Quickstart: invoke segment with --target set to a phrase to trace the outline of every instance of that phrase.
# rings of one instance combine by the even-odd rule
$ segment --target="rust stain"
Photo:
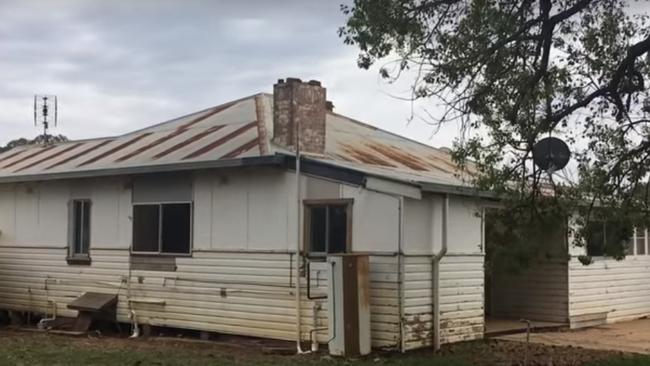
[[[421,319],[420,315],[418,314],[411,318],[407,318],[404,323],[406,327],[411,333],[411,337],[415,340],[423,340],[430,339],[431,335],[431,329],[427,326],[427,322]]]
[[[360,306],[366,308],[370,306],[370,283],[369,258],[366,256],[362,257],[357,257],[358,262],[357,263],[359,276],[358,281],[359,290],[361,291],[360,296]]]
[[[258,122],[258,139],[259,143],[260,155],[265,155],[268,153],[268,149],[266,145],[266,140],[267,134],[266,127],[264,122],[263,103],[263,96],[259,95],[255,97],[255,103],[256,115]]]
[[[152,134],[151,132],[147,132],[137,136],[111,149],[76,166],[79,167],[93,163],[98,161],[112,154],[125,148],[146,137]]]
[[[55,145],[47,147],[42,147],[41,149],[34,153],[17,160],[2,167],[2,169],[5,169],[32,158],[37,156],[50,150],[56,147]]]
[[[406,166],[411,169],[419,171],[428,171],[427,163],[418,157],[414,155],[407,152],[401,150],[393,146],[375,143],[372,144],[368,143],[365,145],[372,150],[402,165]]]
[[[115,141],[113,139],[109,139],[82,151],[65,159],[58,162],[44,169],[44,170],[48,170],[58,166],[62,165],[78,158],[86,155],[91,152],[104,146],[113,141]]]
[[[83,143],[77,143],[51,155],[45,157],[37,161],[23,167],[15,171],[14,172],[14,173],[19,172],[25,170],[42,163],[46,161],[62,155],[79,147],[83,145]]]
[[[340,159],[344,161],[350,162],[354,162],[354,160],[349,157],[342,154],[336,154],[335,156]]]
[[[184,124],[178,127],[172,132],[138,149],[115,160],[115,162],[121,162],[131,158],[140,154],[163,143],[188,131],[194,125],[218,113],[227,109],[236,103],[235,102],[231,102],[215,107],[207,113],[201,116],[199,116]],[[153,158],[156,158],[166,155],[162,153]]]
[[[226,125],[218,125],[209,128],[181,142],[154,156],[153,159],[158,159],[167,155],[194,142],[199,140],[210,134],[222,129]]]
[[[351,145],[347,144],[343,144],[343,150],[352,158],[360,162],[368,164],[375,165],[390,167],[396,167],[396,165],[392,164],[386,160],[383,159],[377,155],[356,146]]]
[[[256,146],[260,147],[259,146],[259,140],[257,137],[247,143],[228,153],[221,157],[220,159],[225,159],[234,158],[248,151]]]
[[[28,150],[29,149],[24,149],[22,150],[21,150],[12,154],[1,159],[0,158],[0,162],[10,159]]]
[[[135,156],[140,154],[150,149],[163,143],[188,131],[187,127],[182,129],[178,129],[166,135],[159,138],[154,141],[131,152],[115,160],[115,162],[121,162]]]
[[[225,143],[237,136],[243,133],[256,126],[257,122],[256,120],[245,125],[215,141],[184,157],[183,160],[188,159],[194,158],[204,154]]]
[[[451,161],[445,160],[445,159],[435,155],[429,155],[428,157],[429,161],[433,162],[434,167],[445,172],[453,174],[457,172],[457,168]]]
[[[113,141],[115,141],[113,139],[109,139],[102,142],[87,149],[69,157],[54,164],[44,169],[47,170],[59,166],[76,159],[80,157],[84,156],[89,153],[104,146]]]
[[[225,110],[236,103],[234,101],[216,107],[209,112],[202,116],[197,117],[194,119],[178,127],[177,130],[184,130],[220,112]]]

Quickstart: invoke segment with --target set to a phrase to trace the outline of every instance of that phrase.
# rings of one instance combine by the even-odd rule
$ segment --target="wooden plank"
[[[112,294],[108,294],[93,292],[86,292],[81,296],[68,304],[68,308],[79,311],[96,312],[100,312],[108,310],[116,304],[118,299],[117,295]]]

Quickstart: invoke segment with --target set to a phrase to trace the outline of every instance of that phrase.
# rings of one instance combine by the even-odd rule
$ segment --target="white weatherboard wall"
[[[577,328],[629,320],[650,316],[650,255],[628,255],[622,260],[605,257],[592,257],[592,264],[584,265],[580,262],[579,257],[586,254],[586,248],[569,245],[569,252],[571,257],[568,267],[569,299],[569,315],[571,328]],[[569,238],[571,244],[574,238]]]
[[[140,323],[289,340],[295,339],[294,275],[296,228],[294,174],[272,169],[245,169],[240,171],[194,173],[194,230],[192,256],[176,258],[177,270],[168,272],[133,270],[129,278],[129,250],[131,243],[131,184],[128,178],[47,182],[36,184],[0,185],[0,308],[46,312],[55,301],[59,315],[76,316],[66,305],[85,291],[119,294],[118,320],[129,323],[128,311],[133,308]],[[442,196],[432,196],[404,200],[403,255],[399,254],[400,200],[393,195],[306,176],[302,181],[302,191],[306,199],[353,198],[352,251],[370,254],[372,347],[411,349],[431,345],[431,256],[440,249]],[[480,338],[483,334],[483,265],[481,221],[475,200],[452,197],[450,205],[449,253],[441,263],[441,322],[443,343]],[[70,198],[88,198],[92,200],[91,251],[92,265],[67,265],[67,204]],[[306,299],[306,280],[301,277],[303,290],[302,313],[302,338],[307,340],[312,327],[327,327],[327,301]],[[323,292],[325,274],[315,264],[311,283]],[[318,332],[317,337],[322,343],[328,340],[327,332]]]
[[[594,262],[588,265],[583,265],[574,255],[569,264],[569,312],[571,327],[575,328],[634,319],[650,315],[650,256],[628,256],[620,261],[609,258],[594,258]]]
[[[128,178],[0,185],[0,308],[51,313],[52,300],[56,303],[58,315],[75,317],[76,313],[65,306],[84,292],[90,291],[119,294],[118,320],[129,323],[129,297],[139,323],[290,340],[295,339],[294,260],[296,229],[294,175],[273,169],[223,173],[201,173],[194,176],[194,232],[192,256],[176,258],[177,270],[172,272],[132,270],[129,292],[129,249],[131,241],[131,187]],[[398,348],[399,344],[399,317],[397,237],[397,201],[374,192],[313,178],[304,178],[303,188],[306,198],[353,198],[355,203],[353,222],[353,251],[370,251],[372,347]],[[88,198],[92,199],[91,250],[92,265],[67,265],[67,204],[70,198]],[[302,336],[307,341],[311,328],[327,326],[326,303],[318,309],[313,306],[320,302],[306,299],[306,283],[303,277]],[[327,341],[327,331],[317,335],[321,342]]]
[[[448,343],[482,338],[484,331],[484,273],[483,269],[484,257],[482,247],[482,219],[479,214],[482,210],[475,199],[451,197],[449,205],[449,220],[448,253],[441,261],[440,270],[440,281],[441,343]],[[404,348],[409,349],[430,346],[432,342],[432,310],[432,254],[440,250],[442,243],[442,196],[425,196],[422,200],[405,200],[404,249]]]

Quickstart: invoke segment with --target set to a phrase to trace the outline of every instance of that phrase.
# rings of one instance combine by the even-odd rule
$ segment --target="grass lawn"
[[[528,349],[522,343],[499,341],[480,341],[446,346],[439,355],[433,355],[427,350],[403,354],[393,353],[378,353],[366,358],[347,360],[329,357],[325,354],[298,356],[285,356],[264,354],[259,343],[253,342],[232,343],[220,342],[213,343],[180,341],[172,339],[131,340],[122,338],[76,338],[35,333],[0,330],[0,365],[189,365],[247,365],[290,366],[294,365],[323,366],[351,365],[366,366],[374,365],[417,366],[473,366],[524,365],[528,353],[528,366],[542,365],[565,366],[633,366],[650,365],[650,356],[635,356],[613,352],[593,351],[576,348],[531,345]]]

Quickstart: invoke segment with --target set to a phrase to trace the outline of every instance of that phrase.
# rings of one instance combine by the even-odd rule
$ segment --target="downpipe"
[[[301,256],[302,212],[302,203],[301,180],[300,169],[301,171],[300,137],[299,135],[300,129],[297,125],[294,132],[295,138],[295,150],[296,148],[295,161],[296,189],[296,247],[295,270],[295,279],[296,283],[295,288],[296,325],[296,352],[298,355],[311,353],[311,351],[303,351],[301,342],[302,338],[301,327],[301,300],[300,271],[302,255]]]
[[[312,324],[312,329],[310,330],[310,334],[311,352],[313,353],[318,352],[319,348],[319,344],[315,333],[321,331],[325,331],[329,329],[325,327],[318,328],[318,319],[317,321],[318,314],[317,314],[321,307],[317,302],[314,302],[312,309],[313,313]]]
[[[49,299],[48,302],[52,303],[52,317],[48,318],[46,313],[46,317],[40,320],[37,325],[37,328],[42,330],[46,329],[47,325],[47,323],[54,321],[57,319],[57,302],[54,300]]]
[[[130,313],[130,317],[132,320],[132,333],[129,338],[131,339],[138,338],[140,335],[140,329],[137,320],[137,316],[135,311],[131,309]]]
[[[446,255],[448,248],[449,196],[449,195],[445,193],[444,197],[442,211],[442,241],[441,250],[432,257],[432,293],[433,297],[432,301],[433,311],[433,341],[432,339],[434,353],[440,350],[441,341],[440,322],[440,295],[439,291],[440,283],[440,260]]]

